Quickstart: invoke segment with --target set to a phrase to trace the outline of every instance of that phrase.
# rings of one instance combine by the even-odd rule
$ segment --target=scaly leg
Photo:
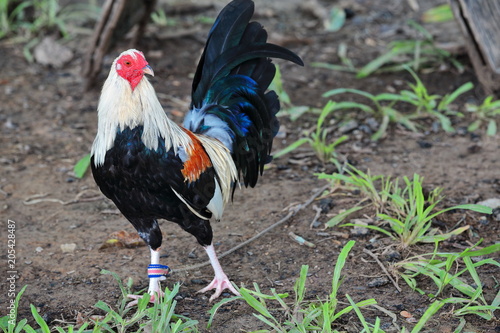
[[[214,270],[215,276],[211,283],[206,287],[198,291],[198,293],[203,293],[209,290],[215,289],[215,293],[210,297],[210,302],[219,297],[224,289],[228,289],[234,294],[239,296],[240,294],[233,286],[224,272],[219,262],[214,248],[212,244],[208,245],[205,249],[209,257],[212,266]]]
[[[148,276],[150,280],[149,285],[148,292],[151,296],[150,301],[152,303],[156,301],[164,295],[161,289],[160,282],[161,280],[165,280],[170,270],[169,270],[168,266],[162,265],[159,264],[160,258],[160,249],[154,250],[150,248],[151,254],[151,263],[148,267]],[[142,295],[138,295],[129,294],[127,297],[135,300],[127,304],[127,308],[133,306],[137,304],[139,299],[142,298]]]

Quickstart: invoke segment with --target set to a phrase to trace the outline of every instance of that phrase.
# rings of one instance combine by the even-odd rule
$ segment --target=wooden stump
[[[454,15],[460,26],[465,38],[467,50],[478,79],[483,86],[487,94],[500,93],[500,1],[496,0],[449,0]]]
[[[130,44],[134,47],[138,40],[143,34],[147,23],[156,3],[156,0],[106,0],[102,10],[101,17],[97,23],[93,33],[83,67],[83,76],[85,81],[85,85],[84,89],[87,90],[94,86],[97,77],[101,69],[103,58],[113,43],[124,38],[127,33],[136,23],[140,25]]]

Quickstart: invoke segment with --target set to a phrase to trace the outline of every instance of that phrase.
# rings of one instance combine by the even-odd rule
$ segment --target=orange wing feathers
[[[208,155],[196,135],[187,129],[182,129],[187,133],[190,138],[192,142],[191,148],[187,150],[188,160],[184,164],[182,171],[181,171],[187,181],[192,182],[196,181],[204,171],[213,165]]]

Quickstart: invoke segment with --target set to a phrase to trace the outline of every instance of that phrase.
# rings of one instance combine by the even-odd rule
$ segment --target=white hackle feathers
[[[124,52],[114,61],[107,79],[104,84],[98,106],[98,131],[92,147],[91,155],[94,155],[94,162],[97,167],[104,163],[106,152],[112,147],[118,129],[122,131],[127,127],[132,129],[140,125],[144,126],[142,140],[146,147],[155,151],[158,147],[158,138],[164,138],[167,151],[172,146],[176,152],[179,146],[188,147],[191,143],[189,136],[177,125],[167,117],[157,97],[155,90],[147,79],[143,78],[133,91],[131,88],[129,82],[119,76],[116,70],[116,63],[119,58],[126,54],[136,57],[139,51],[133,49]]]

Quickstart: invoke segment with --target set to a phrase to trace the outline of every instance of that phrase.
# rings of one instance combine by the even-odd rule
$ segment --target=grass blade
[[[325,224],[327,228],[328,227],[333,227],[337,225],[342,222],[345,218],[353,213],[362,209],[366,207],[364,206],[355,206],[343,212],[338,214],[331,219]]]

